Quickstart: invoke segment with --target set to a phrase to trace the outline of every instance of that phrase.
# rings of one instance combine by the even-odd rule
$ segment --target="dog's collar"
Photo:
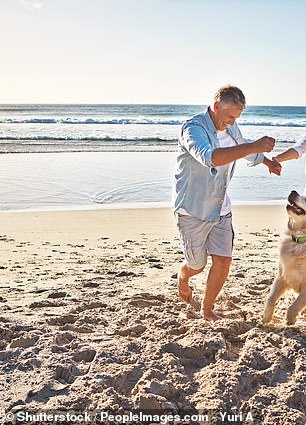
[[[306,242],[306,236],[298,237],[292,236],[292,240],[295,242],[300,243]]]

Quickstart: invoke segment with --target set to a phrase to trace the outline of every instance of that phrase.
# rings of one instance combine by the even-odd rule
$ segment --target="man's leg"
[[[206,285],[205,293],[203,301],[202,308],[203,315],[206,320],[213,321],[220,319],[220,316],[219,316],[213,312],[213,306],[216,299],[223,286],[228,275],[232,258],[230,257],[224,257],[215,255],[211,255],[212,259],[212,265],[210,269]]]
[[[192,301],[192,291],[188,285],[189,278],[202,272],[207,262],[207,251],[205,245],[205,241],[209,232],[213,226],[213,224],[205,222],[194,217],[177,214],[177,224],[184,254],[185,260],[180,267],[178,274],[178,294],[183,301],[188,303]]]
[[[188,303],[192,301],[192,291],[188,284],[189,278],[193,276],[198,274],[203,271],[204,267],[200,268],[202,269],[195,270],[188,266],[187,262],[185,261],[184,261],[181,266],[179,270],[178,277],[178,289],[179,295],[180,297],[183,301]]]

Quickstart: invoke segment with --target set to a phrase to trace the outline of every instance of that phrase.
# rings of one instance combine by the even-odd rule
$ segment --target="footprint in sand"
[[[273,280],[273,278],[269,279],[265,279],[259,282],[252,282],[247,285],[246,289],[248,294],[249,294],[252,296],[256,296],[263,295],[266,290],[267,292],[267,288],[272,284]]]
[[[85,325],[79,325],[67,324],[62,327],[63,330],[65,330],[83,334],[92,333],[96,331],[96,327],[95,326]]]
[[[222,334],[220,333],[216,335],[207,333],[205,335],[201,332],[196,332],[192,335],[186,336],[176,342],[169,342],[161,346],[160,351],[166,353],[171,353],[179,359],[180,364],[184,366],[184,367],[201,368],[216,360],[216,356],[227,352],[226,342]]]
[[[32,302],[29,306],[29,308],[33,309],[47,307],[58,307],[66,305],[64,304],[66,303],[59,302],[55,302],[47,300],[40,300],[42,301],[38,301]]]
[[[116,273],[116,277],[137,277],[137,274],[133,272],[127,271],[123,271],[119,272],[117,275]]]
[[[176,336],[180,336],[188,332],[189,328],[186,326],[181,326],[179,322],[175,322],[178,324],[174,325],[173,323],[171,327],[170,325],[169,333],[172,335]]]
[[[109,306],[105,303],[98,301],[91,301],[93,302],[86,303],[77,307],[70,311],[73,313],[79,313],[83,312],[87,310],[92,310],[94,309],[105,308]]]
[[[87,363],[88,363],[92,362],[96,355],[96,351],[93,349],[88,348],[80,351],[77,351],[73,353],[73,360],[77,362],[81,362],[83,361]]]
[[[137,337],[143,334],[147,329],[147,327],[143,325],[139,324],[132,326],[123,329],[119,329],[117,332],[118,335],[123,336],[130,336]]]
[[[140,404],[144,408],[162,408],[163,405],[170,405],[172,400],[178,397],[179,390],[174,387],[173,383],[169,380],[161,380],[161,381],[156,378],[150,379],[146,379],[142,378],[144,379],[140,379],[136,386],[133,390],[134,400]]]
[[[68,332],[61,332],[63,333],[56,334],[54,341],[56,345],[57,344],[59,346],[69,345],[71,341],[75,338],[74,335]]]
[[[90,280],[88,281],[83,281],[83,287],[94,288],[99,287],[100,285],[100,283]]]
[[[67,324],[71,324],[75,323],[78,319],[78,316],[73,314],[66,314],[66,315],[54,317],[49,318],[47,321],[48,324],[58,326],[63,326]]]
[[[34,346],[39,339],[39,335],[35,335],[31,337],[24,337],[22,336],[18,338],[12,340],[10,344],[10,348],[17,348],[15,347],[28,348]]]
[[[36,370],[40,368],[42,364],[42,361],[38,359],[35,359],[31,358],[33,359],[28,359],[24,361],[21,361],[18,365],[18,370],[23,372],[27,372],[32,371],[36,369]]]
[[[156,306],[164,304],[167,298],[163,295],[155,295],[147,293],[141,293],[139,294],[135,294],[128,303],[128,305],[137,306],[135,307],[143,308],[152,306]]]
[[[1,236],[0,237],[0,241],[7,242],[14,242],[15,240],[11,238],[10,239],[7,235],[3,235]]]
[[[84,372],[77,367],[73,365],[71,365],[67,367],[61,366],[57,366],[54,378],[58,381],[65,384],[65,383],[72,384],[75,380],[78,377],[84,375]]]
[[[48,297],[49,298],[55,299],[58,298],[65,298],[67,294],[66,292],[53,292],[49,294]]]

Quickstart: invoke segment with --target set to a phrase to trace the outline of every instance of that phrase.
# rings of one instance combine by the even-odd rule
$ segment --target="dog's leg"
[[[296,321],[297,316],[306,306],[306,291],[302,291],[298,296],[294,302],[289,308],[287,312],[287,325],[293,325]]]
[[[285,291],[286,290],[286,286],[282,277],[279,275],[275,280],[273,284],[265,304],[263,318],[263,323],[266,323],[271,321],[274,311],[276,303]]]

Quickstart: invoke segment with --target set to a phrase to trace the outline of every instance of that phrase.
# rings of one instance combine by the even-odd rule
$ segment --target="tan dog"
[[[292,326],[295,322],[298,315],[306,306],[306,197],[299,195],[296,191],[292,191],[288,198],[287,212],[289,217],[288,228],[287,233],[288,237],[282,241],[280,252],[279,273],[273,284],[270,292],[266,301],[263,318],[264,323],[269,322],[272,318],[276,302],[283,294],[286,290],[291,289],[295,291],[298,295],[295,301],[289,308],[287,312],[287,324]]]

